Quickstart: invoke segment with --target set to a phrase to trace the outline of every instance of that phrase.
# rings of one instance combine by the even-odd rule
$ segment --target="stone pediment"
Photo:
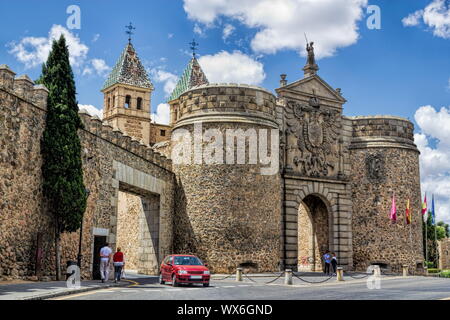
[[[316,96],[321,99],[325,99],[330,100],[336,102],[343,105],[346,101],[340,94],[329,85],[321,78],[317,75],[315,75],[310,77],[302,79],[287,85],[276,90],[280,95],[284,96],[286,95],[282,93],[290,93],[295,95],[304,96]]]

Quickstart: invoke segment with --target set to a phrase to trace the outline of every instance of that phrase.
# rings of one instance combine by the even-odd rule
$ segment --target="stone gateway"
[[[327,249],[336,253],[339,265],[348,270],[364,270],[374,264],[399,272],[402,265],[408,265],[410,272],[423,272],[422,225],[420,195],[419,152],[413,141],[413,124],[408,120],[393,116],[346,117],[343,113],[344,98],[340,89],[334,89],[319,76],[312,42],[308,47],[309,54],[302,79],[289,83],[284,74],[275,93],[259,87],[239,84],[210,84],[194,54],[169,99],[170,124],[153,123],[150,115],[153,86],[130,40],[102,89],[104,96],[104,120],[79,112],[85,128],[79,131],[83,152],[84,181],[90,192],[82,230],[82,273],[84,280],[98,275],[98,248],[106,241],[115,249],[120,246],[128,257],[130,267],[143,274],[158,274],[160,263],[166,254],[197,254],[215,272],[232,273],[239,267],[260,272],[286,269],[322,271],[322,256]],[[54,276],[53,227],[42,192],[42,181],[40,143],[45,126],[47,89],[34,83],[26,76],[17,77],[5,64],[0,66],[0,279],[42,279]],[[77,257],[79,233],[63,234],[62,264]],[[185,146],[194,153],[185,155],[188,161],[179,163],[173,154],[177,141],[171,137],[192,137]],[[395,191],[399,221],[393,225],[389,219],[390,201]],[[264,175],[267,155],[278,160],[275,172]],[[411,204],[412,224],[406,226],[404,214],[408,198]],[[194,152],[199,143],[203,152],[199,155]],[[263,141],[261,132],[272,132]]]

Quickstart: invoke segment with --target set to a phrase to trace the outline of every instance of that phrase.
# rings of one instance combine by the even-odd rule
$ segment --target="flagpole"
[[[425,239],[425,244],[426,258],[427,264],[428,262],[428,238],[427,234],[428,226],[428,212],[426,213],[425,226],[425,232],[426,230]]]

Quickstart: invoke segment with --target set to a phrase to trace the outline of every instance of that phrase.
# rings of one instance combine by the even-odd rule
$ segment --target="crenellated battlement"
[[[86,111],[82,110],[79,113],[81,119],[84,125],[84,130],[124,149],[137,155],[170,171],[172,170],[172,161],[164,156],[156,152],[149,146],[125,134],[118,129],[113,128],[111,125],[103,122],[99,117],[89,115]]]
[[[48,89],[42,85],[37,85],[26,75],[15,77],[16,74],[6,65],[0,65],[0,89],[3,89],[15,95],[20,98],[37,106],[42,109],[47,110],[47,105]]]
[[[240,84],[232,84],[221,83],[196,86],[180,95],[171,109],[172,115],[172,121],[176,126],[185,124],[194,118],[203,120],[213,117],[220,117],[224,121],[228,121],[235,117],[239,117],[243,120],[258,119],[265,121],[275,122],[276,116],[276,100],[274,95],[266,89],[255,86]]]
[[[414,126],[412,122],[404,118],[393,116],[375,115],[377,116],[364,116],[348,117],[352,122],[353,132],[353,136],[351,148],[363,148],[371,146],[400,147],[410,148],[416,150],[417,149],[414,143]]]

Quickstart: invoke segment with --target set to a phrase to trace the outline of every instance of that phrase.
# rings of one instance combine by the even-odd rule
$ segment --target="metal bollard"
[[[343,274],[343,267],[338,267],[337,270],[337,281],[344,281]]]
[[[403,277],[407,277],[408,275],[408,265],[403,265],[402,268],[403,273]]]
[[[236,275],[236,281],[243,281],[242,270],[242,268],[237,268]]]
[[[287,285],[291,285],[293,284],[292,273],[292,269],[286,269],[285,272],[285,280],[284,284]]]

